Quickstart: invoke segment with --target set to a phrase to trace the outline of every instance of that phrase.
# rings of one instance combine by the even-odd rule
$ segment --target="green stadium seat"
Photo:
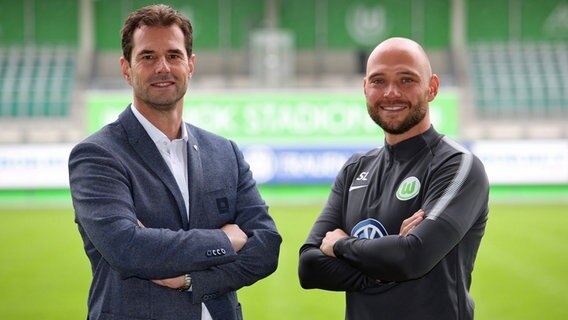
[[[491,119],[504,119],[508,118],[529,119],[555,119],[568,116],[568,45],[561,43],[496,43],[474,45],[470,48],[468,59],[470,81],[475,98],[474,102],[479,115],[484,118]]]
[[[0,118],[13,118],[17,119],[34,118],[56,118],[69,116],[74,83],[76,63],[76,54],[74,50],[57,47],[39,47],[29,46],[27,47],[8,47],[0,48]]]

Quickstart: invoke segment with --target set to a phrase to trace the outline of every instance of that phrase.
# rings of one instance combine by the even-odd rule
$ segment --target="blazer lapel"
[[[151,139],[143,127],[136,118],[129,107],[119,115],[119,121],[126,131],[128,140],[131,145],[150,170],[154,172],[166,186],[173,195],[176,201],[181,219],[184,229],[188,228],[188,220],[185,208],[183,197],[175,179],[171,171],[165,162],[155,144]]]
[[[186,124],[185,123],[188,134],[188,144],[187,148],[188,170],[189,196],[189,207],[190,227],[192,228],[205,227],[209,225],[206,220],[207,216],[199,213],[204,211],[200,207],[203,203],[203,195],[204,181],[201,158],[201,153],[198,142],[193,133],[190,125]]]

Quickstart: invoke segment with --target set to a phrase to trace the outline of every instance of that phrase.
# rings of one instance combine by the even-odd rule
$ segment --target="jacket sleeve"
[[[175,231],[165,228],[142,228],[138,226],[132,194],[131,179],[128,172],[119,159],[107,148],[98,143],[81,143],[72,150],[69,161],[70,186],[77,223],[85,243],[85,248],[90,257],[99,255],[116,271],[124,278],[135,277],[150,279],[160,279],[174,277],[192,270],[203,270],[212,266],[232,262],[237,257],[226,235],[220,229],[208,230],[199,229],[187,231]],[[193,247],[205,252],[213,245],[224,249],[227,254],[214,257],[187,254],[187,247]]]
[[[344,187],[346,171],[344,166],[336,178],[329,197],[324,208],[314,224],[305,243],[300,249],[299,264],[298,273],[301,286],[306,289],[316,288],[335,291],[356,291],[371,287],[379,286],[376,280],[366,275],[346,260],[339,259],[325,255],[321,252],[320,247],[322,240],[325,236],[326,232],[335,230],[337,228],[342,228],[342,208]]]
[[[275,223],[268,213],[268,208],[260,196],[248,164],[246,163],[240,150],[232,143],[235,152],[238,165],[237,212],[235,223],[247,234],[248,239],[244,247],[238,252],[236,260],[230,263],[217,265],[213,267],[191,273],[193,281],[193,302],[195,303],[216,297],[227,292],[237,290],[245,286],[250,285],[274,272],[277,267],[280,246],[282,239],[277,230]]]
[[[434,172],[432,181],[426,193],[424,208],[427,215],[426,219],[420,224],[407,236],[392,235],[375,239],[359,239],[352,237],[346,237],[336,242],[333,249],[336,256],[371,277],[383,280],[398,281],[414,279],[422,276],[428,272],[438,263],[457,245],[478,219],[486,219],[488,192],[488,181],[481,162],[471,154],[461,154],[450,159],[439,169]]]

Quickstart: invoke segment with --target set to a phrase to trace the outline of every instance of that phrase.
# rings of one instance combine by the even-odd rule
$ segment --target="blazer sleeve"
[[[202,229],[174,231],[166,228],[143,228],[138,226],[135,205],[133,200],[130,173],[112,148],[99,141],[79,143],[72,151],[69,160],[69,168],[70,186],[77,223],[85,243],[85,249],[91,260],[98,255],[123,277],[137,277],[149,279],[160,279],[173,277],[195,270],[204,270],[212,266],[232,262],[237,257],[226,235],[219,229],[206,230]],[[206,252],[213,244],[224,249],[226,254],[214,257],[187,254],[187,248],[191,247]]]
[[[244,286],[250,285],[274,272],[277,267],[280,246],[282,239],[278,232],[274,222],[268,213],[268,208],[260,196],[248,164],[245,161],[241,152],[235,144],[231,142],[236,157],[238,170],[238,181],[236,205],[237,214],[234,223],[238,225],[249,237],[244,247],[238,252],[236,260],[230,263],[217,265],[207,269],[191,273],[193,281],[193,302],[195,303],[213,298],[230,291],[237,290]]]

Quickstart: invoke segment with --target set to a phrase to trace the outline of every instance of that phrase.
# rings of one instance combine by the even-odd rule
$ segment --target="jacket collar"
[[[422,149],[433,146],[442,137],[431,125],[428,130],[423,133],[408,139],[400,142],[394,145],[390,145],[385,142],[385,149],[387,152],[387,159],[390,160],[400,161],[402,162],[414,158]]]

